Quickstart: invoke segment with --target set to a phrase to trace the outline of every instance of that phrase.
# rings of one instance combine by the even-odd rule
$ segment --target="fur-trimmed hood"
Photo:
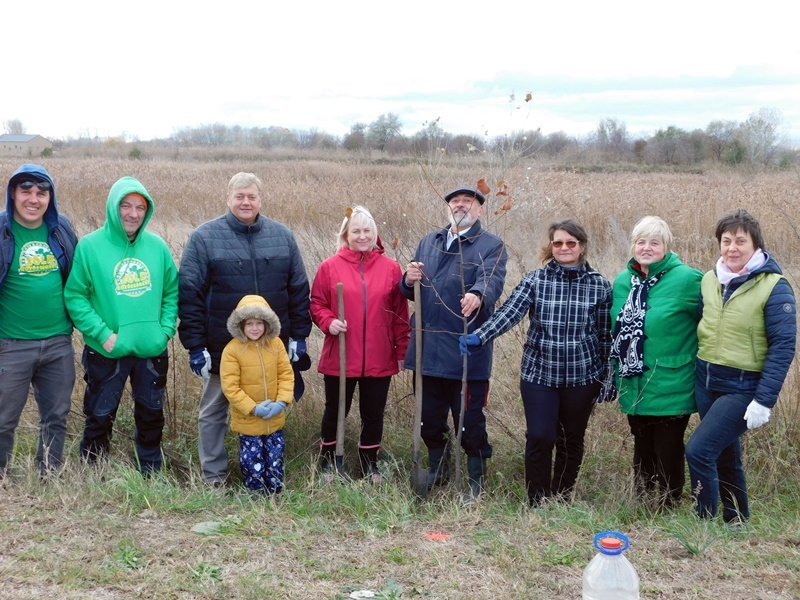
[[[240,324],[248,319],[254,318],[263,320],[266,324],[265,333],[261,340],[267,342],[280,335],[280,321],[277,315],[271,308],[265,299],[258,295],[246,295],[239,302],[236,309],[232,312],[227,322],[227,329],[233,338],[245,343],[251,341],[243,332]]]

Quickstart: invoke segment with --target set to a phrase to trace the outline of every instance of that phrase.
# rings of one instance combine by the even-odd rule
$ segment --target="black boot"
[[[435,486],[446,485],[450,479],[450,449],[449,444],[443,448],[428,448],[429,465],[429,469],[427,481],[427,486],[429,491]]]
[[[475,457],[469,456],[467,461],[469,490],[464,496],[464,503],[471,504],[477,501],[484,489],[485,480],[485,476],[487,469],[487,461],[481,457]]]

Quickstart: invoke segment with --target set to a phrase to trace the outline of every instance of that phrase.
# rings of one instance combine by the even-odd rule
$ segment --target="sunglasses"
[[[560,240],[550,242],[554,248],[558,249],[562,248],[565,244],[567,248],[572,249],[578,245],[578,241],[570,240],[565,242]]]
[[[20,182],[18,185],[21,189],[26,191],[32,189],[33,185],[37,186],[40,191],[50,191],[52,186],[49,182],[43,181],[35,181],[27,180],[29,181]]]

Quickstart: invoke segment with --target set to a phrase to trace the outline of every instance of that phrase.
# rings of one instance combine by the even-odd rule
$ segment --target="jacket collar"
[[[261,231],[266,218],[259,214],[254,224],[252,225],[246,225],[237,219],[229,209],[224,216],[227,224],[235,232],[244,234],[257,232]]]

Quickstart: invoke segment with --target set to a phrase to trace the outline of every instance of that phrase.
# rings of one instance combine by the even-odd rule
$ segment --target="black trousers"
[[[599,382],[588,385],[571,387],[547,387],[522,380],[520,386],[526,419],[525,478],[529,502],[533,504],[553,495],[569,497],[573,490],[582,461],[584,450],[584,437],[590,415],[601,386]],[[555,462],[552,454],[555,447]]]
[[[362,425],[359,442],[359,449],[365,451],[373,451],[376,456],[381,443],[384,425],[384,415],[391,378],[392,377],[370,377],[346,378],[345,400],[346,414],[349,414],[356,386],[359,388],[359,410]],[[324,375],[325,405],[321,428],[322,447],[323,451],[335,449],[339,401],[339,376]]]
[[[684,435],[691,415],[663,416],[628,415],[629,426],[634,438],[634,452],[633,463],[637,489],[642,494],[660,493],[665,504],[675,504],[682,495],[685,479],[685,456]]]
[[[462,381],[436,377],[422,376],[422,414],[421,437],[428,449],[445,448],[449,442],[455,441],[448,424],[448,414],[452,415],[454,426],[458,426],[460,413]],[[488,458],[492,456],[492,447],[489,443],[486,428],[486,420],[483,410],[487,400],[489,381],[468,381],[465,400],[464,429],[462,433],[461,444],[467,456],[473,457]]]

